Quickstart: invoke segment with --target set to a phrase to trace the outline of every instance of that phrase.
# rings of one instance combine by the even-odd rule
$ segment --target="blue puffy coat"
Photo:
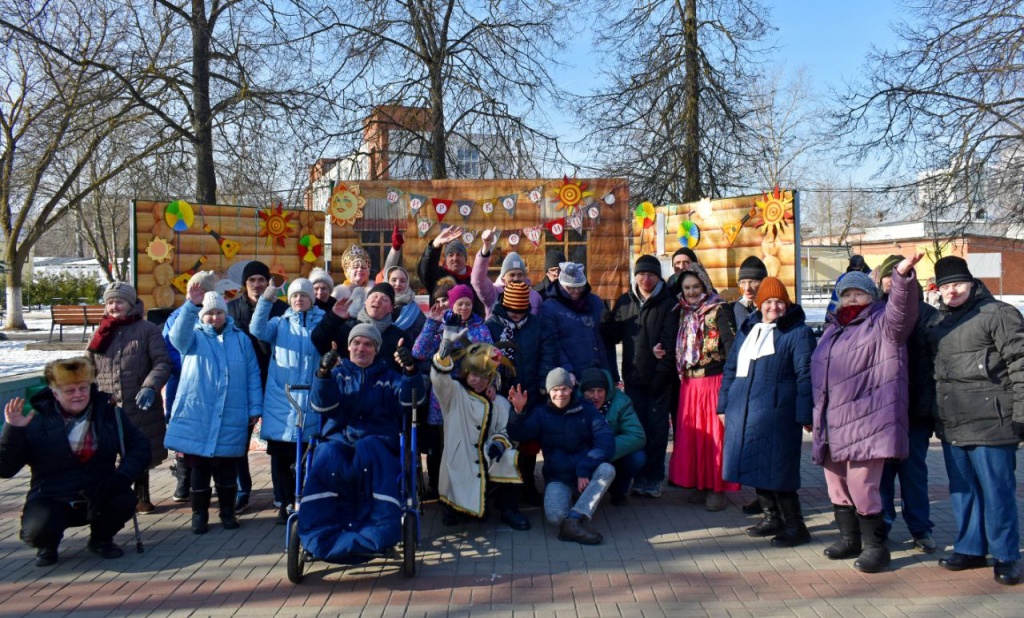
[[[330,378],[314,378],[310,402],[313,410],[322,415],[324,420],[323,435],[327,438],[341,433],[344,441],[352,444],[365,435],[382,436],[397,445],[397,437],[402,430],[406,409],[410,407],[415,390],[418,404],[424,402],[427,393],[422,374],[408,375],[396,371],[390,359],[379,357],[368,368],[361,368],[346,357],[332,370]]]
[[[181,352],[182,368],[178,391],[165,437],[165,446],[174,451],[202,457],[242,457],[246,452],[249,419],[257,417],[262,413],[263,396],[258,363],[249,337],[229,317],[223,330],[219,335],[212,326],[198,321],[199,307],[187,300],[168,335],[173,346]]]
[[[512,413],[507,426],[508,437],[516,441],[539,440],[544,458],[543,475],[546,483],[557,481],[576,488],[578,478],[589,478],[600,464],[612,462],[615,451],[615,436],[605,417],[589,402],[574,395],[565,409],[558,409],[551,401],[537,406],[525,414]]]
[[[542,325],[543,344],[540,371],[542,378],[553,368],[562,367],[579,378],[586,368],[596,367],[616,374],[616,368],[610,363],[600,331],[600,327],[604,306],[600,298],[590,292],[589,283],[585,288],[584,295],[577,304],[572,301],[559,283],[552,286],[551,295],[542,304],[539,314]]]
[[[810,359],[815,347],[815,336],[805,322],[805,313],[799,305],[793,305],[777,322],[772,334],[775,352],[750,362],[747,377],[737,377],[737,365],[740,349],[754,325],[763,319],[760,311],[751,314],[741,326],[736,341],[728,355],[719,397],[718,412],[726,414],[723,462],[723,479],[764,490],[794,491],[800,488],[801,434],[803,426],[812,424],[813,403],[810,372]]]
[[[264,395],[261,436],[265,440],[294,441],[299,437],[296,428],[297,413],[285,395],[285,385],[311,385],[320,358],[310,338],[311,332],[325,316],[324,312],[315,306],[305,312],[298,313],[289,308],[281,317],[268,318],[273,303],[261,298],[258,302],[250,324],[250,333],[271,346],[271,358]],[[319,430],[320,418],[310,407],[308,391],[296,391],[292,395],[301,407],[305,416],[301,440],[308,441]]]

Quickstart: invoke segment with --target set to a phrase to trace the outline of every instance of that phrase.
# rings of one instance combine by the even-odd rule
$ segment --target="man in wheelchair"
[[[313,451],[311,469],[303,485],[298,527],[302,547],[316,558],[335,563],[360,563],[397,544],[401,537],[402,472],[399,457],[399,436],[406,425],[406,413],[425,400],[426,389],[411,354],[400,340],[394,360],[405,369],[400,374],[388,359],[377,357],[382,342],[380,332],[372,324],[358,324],[348,335],[349,358],[341,359],[335,348],[324,354],[312,386],[310,404],[323,418],[321,441]]]

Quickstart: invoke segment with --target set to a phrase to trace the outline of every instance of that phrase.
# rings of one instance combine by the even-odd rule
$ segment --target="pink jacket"
[[[504,291],[504,283],[493,283],[488,276],[488,271],[491,255],[484,256],[479,250],[472,265],[471,280],[472,287],[485,308],[485,319],[490,318],[494,306],[500,293]],[[530,297],[531,313],[535,315],[539,313],[543,299],[539,293],[531,288],[529,293]],[[526,284],[530,285],[529,279]]]

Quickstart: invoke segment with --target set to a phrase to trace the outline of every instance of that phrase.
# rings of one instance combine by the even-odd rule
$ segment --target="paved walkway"
[[[535,529],[518,533],[494,521],[454,529],[442,527],[436,505],[426,505],[419,576],[405,579],[396,561],[380,561],[349,570],[317,562],[303,584],[295,587],[285,577],[284,527],[274,525],[266,455],[251,454],[257,489],[253,509],[241,516],[242,529],[230,533],[214,523],[206,536],[189,533],[190,508],[168,501],[174,484],[165,464],[153,473],[153,491],[161,512],[141,518],[146,552],[135,554],[130,528],[117,536],[127,553],[122,559],[105,561],[85,550],[86,529],[73,529],[61,546],[61,561],[52,568],[35,568],[32,551],[17,540],[20,510],[28,474],[0,483],[0,615],[111,615],[368,616],[704,616],[1024,616],[1024,586],[1004,587],[993,582],[991,569],[949,574],[934,563],[949,550],[953,527],[939,445],[934,441],[930,452],[932,516],[941,550],[930,556],[911,551],[902,521],[892,533],[893,571],[869,576],[853,570],[852,561],[834,562],[822,557],[822,549],[837,537],[820,469],[805,461],[803,498],[814,541],[797,549],[772,548],[767,540],[749,539],[742,531],[756,520],[741,513],[737,506],[753,497],[749,489],[732,496],[730,508],[716,514],[686,503],[687,490],[670,488],[661,500],[632,499],[626,507],[602,506],[595,521],[606,540],[602,546],[588,547],[558,542],[555,531],[544,527],[539,509],[525,510]]]

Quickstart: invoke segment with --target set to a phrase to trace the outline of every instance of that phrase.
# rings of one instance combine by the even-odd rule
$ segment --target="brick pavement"
[[[415,579],[403,578],[397,561],[382,560],[350,569],[316,562],[302,585],[292,585],[285,575],[284,527],[275,525],[270,500],[268,458],[260,452],[251,455],[256,487],[253,509],[241,516],[242,529],[230,533],[215,525],[202,537],[189,533],[190,508],[168,501],[174,485],[165,464],[153,473],[153,492],[161,512],[140,518],[146,550],[135,554],[130,529],[117,536],[127,553],[122,559],[105,561],[85,550],[86,529],[72,529],[62,545],[59,565],[41,569],[32,564],[33,551],[17,541],[18,520],[28,475],[0,483],[0,615],[19,615],[283,616],[341,615],[384,616],[707,616],[1024,616],[1024,585],[1004,588],[992,580],[991,569],[950,574],[934,564],[949,548],[953,528],[940,449],[935,441],[930,452],[932,511],[940,551],[930,557],[909,550],[907,529],[898,521],[892,534],[893,570],[871,576],[854,571],[851,561],[831,562],[820,553],[836,536],[820,470],[805,460],[803,500],[814,542],[796,549],[772,548],[767,540],[748,539],[742,529],[754,522],[736,507],[751,497],[749,489],[731,497],[731,508],[716,514],[686,503],[686,490],[670,487],[662,500],[634,499],[625,507],[602,506],[595,521],[607,540],[599,547],[560,543],[554,530],[544,528],[539,508],[525,510],[535,529],[518,533],[493,520],[453,529],[442,527],[436,505],[425,506],[420,572]]]

